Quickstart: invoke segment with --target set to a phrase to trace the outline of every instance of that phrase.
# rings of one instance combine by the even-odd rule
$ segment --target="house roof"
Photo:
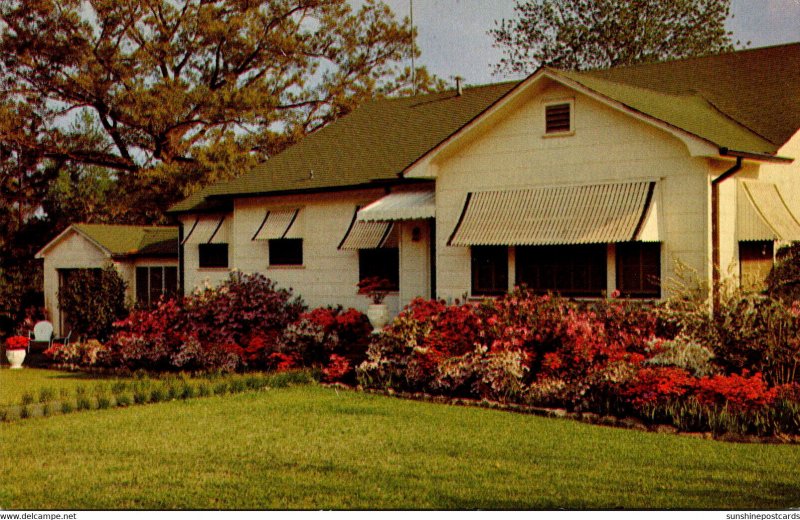
[[[366,103],[346,116],[312,134],[236,179],[208,186],[171,208],[171,213],[196,209],[209,197],[224,195],[243,195],[301,191],[317,189],[367,185],[374,181],[386,180],[395,181],[403,170],[432,148],[477,116],[515,86],[517,81],[465,89],[460,97],[453,91],[404,98],[378,99]]]
[[[588,72],[583,75],[668,94],[681,96],[694,95],[700,96],[728,117],[761,136],[777,148],[789,140],[800,127],[800,42],[782,45],[745,50],[705,57],[693,58],[660,63],[613,68]]]
[[[544,68],[555,78],[565,78],[639,113],[647,115],[723,148],[758,154],[774,154],[800,127],[800,43],[797,43],[676,61],[574,73]],[[382,99],[368,102],[348,115],[312,134],[237,179],[208,186],[171,208],[171,212],[201,211],[213,206],[214,198],[285,193],[363,186],[378,181],[396,181],[400,173],[479,116],[521,83],[511,82],[464,89],[462,97],[450,92],[395,99]]]
[[[153,257],[178,256],[178,227],[168,227],[96,224],[73,224],[45,246],[36,254],[37,258],[41,258],[44,254],[72,231],[79,233],[112,257],[137,256],[149,256]]]

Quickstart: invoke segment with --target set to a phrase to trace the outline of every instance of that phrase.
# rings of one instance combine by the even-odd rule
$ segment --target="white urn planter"
[[[26,355],[26,349],[14,349],[12,350],[6,350],[6,356],[9,363],[11,369],[21,369],[24,360]]]
[[[387,323],[389,318],[387,305],[382,303],[380,304],[369,304],[367,311],[367,316],[373,328],[373,333],[379,332]]]

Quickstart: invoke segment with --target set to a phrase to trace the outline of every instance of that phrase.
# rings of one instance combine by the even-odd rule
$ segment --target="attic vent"
[[[546,134],[557,133],[571,132],[571,103],[560,103],[556,104],[548,105],[545,107],[546,129]]]

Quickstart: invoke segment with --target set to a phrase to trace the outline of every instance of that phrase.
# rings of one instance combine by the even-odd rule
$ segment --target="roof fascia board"
[[[84,238],[100,250],[103,254],[109,258],[113,257],[112,252],[78,228],[73,225],[71,225],[49,242],[40,250],[36,253],[35,258],[38,259],[43,259],[49,250],[56,246],[60,242],[67,237],[67,235],[73,232]]]
[[[547,78],[612,108],[627,114],[636,119],[673,135],[686,145],[691,156],[715,157],[719,155],[719,147],[714,143],[641,112],[586,87],[579,83],[558,74],[554,69],[542,68],[521,82],[475,118],[406,168],[401,174],[407,178],[435,178],[438,172],[436,161],[443,152],[460,142],[477,127],[482,125],[525,91],[543,79]]]
[[[246,198],[255,198],[300,195],[305,195],[325,193],[335,193],[383,188],[391,188],[397,186],[402,186],[418,184],[427,184],[430,182],[425,179],[410,179],[399,178],[395,179],[378,179],[365,183],[354,185],[323,187],[290,190],[226,194],[208,195],[208,200],[228,200]],[[212,211],[199,211],[191,209],[172,213],[178,215],[186,214],[207,213],[219,214],[224,213],[220,210]]]

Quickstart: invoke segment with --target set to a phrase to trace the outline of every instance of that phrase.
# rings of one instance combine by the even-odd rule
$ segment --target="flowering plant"
[[[393,288],[391,281],[387,279],[375,276],[371,277],[365,278],[358,282],[359,293],[368,295],[367,296],[372,300],[373,304],[381,304],[387,295]]]
[[[30,340],[26,337],[20,335],[9,337],[5,342],[6,350],[23,350],[27,349]]]

